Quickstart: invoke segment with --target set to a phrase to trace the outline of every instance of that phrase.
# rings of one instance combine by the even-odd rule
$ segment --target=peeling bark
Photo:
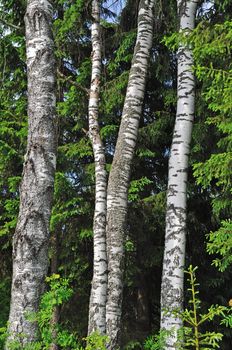
[[[183,304],[183,296],[184,274],[186,231],[186,212],[187,190],[187,176],[191,137],[195,108],[195,84],[193,70],[193,56],[190,48],[185,45],[180,45],[178,52],[178,75],[176,120],[174,130],[169,165],[166,222],[165,245],[163,263],[163,268],[161,292],[161,329],[173,332],[169,337],[168,335],[165,349],[177,349],[177,332],[182,326],[181,318],[172,316],[172,310],[182,310]],[[186,35],[194,28],[195,17],[198,0],[178,0],[177,3],[180,22],[180,32],[185,31]]]
[[[28,0],[25,18],[26,31],[27,64],[28,86],[28,109],[29,125],[27,147],[20,189],[20,207],[17,225],[13,240],[13,271],[9,325],[10,336],[7,345],[12,340],[19,340],[22,346],[37,339],[37,323],[27,320],[27,314],[38,310],[40,298],[43,291],[44,279],[47,273],[48,261],[49,229],[49,221],[51,212],[54,177],[56,162],[57,136],[56,106],[56,86],[54,48],[52,33],[52,19],[53,11],[52,2],[45,0]]]
[[[107,268],[106,245],[106,202],[107,176],[105,166],[105,153],[100,134],[98,118],[99,112],[99,94],[101,74],[101,70],[102,48],[100,32],[100,2],[97,0],[92,0],[92,15],[93,21],[91,30],[92,44],[92,71],[90,92],[89,105],[89,134],[93,149],[95,165],[95,206],[93,230],[94,238],[94,250],[93,273],[89,310],[89,314],[88,335],[97,330],[100,334],[104,334],[106,330],[106,302],[107,280]]]
[[[119,133],[114,157],[109,177],[107,193],[107,227],[106,231],[107,243],[108,275],[108,283],[106,313],[106,326],[107,334],[110,338],[109,349],[115,350],[119,348],[120,340],[121,316],[123,285],[124,259],[124,241],[127,222],[127,212],[128,190],[132,160],[136,144],[140,117],[141,117],[142,107],[144,97],[146,80],[150,51],[152,45],[153,29],[153,11],[155,0],[141,0],[139,5],[137,38],[133,58],[124,105]]]

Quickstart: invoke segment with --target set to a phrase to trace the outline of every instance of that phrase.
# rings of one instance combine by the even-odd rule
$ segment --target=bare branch
[[[0,22],[1,22],[7,26],[17,30],[22,30],[22,27],[20,27],[8,22],[2,18],[0,18]]]
[[[75,86],[83,91],[89,95],[90,92],[89,89],[88,89],[84,87],[80,84],[77,82],[73,80],[71,76],[67,76],[63,74],[60,70],[57,70],[58,76],[64,80],[69,82],[71,84]]]

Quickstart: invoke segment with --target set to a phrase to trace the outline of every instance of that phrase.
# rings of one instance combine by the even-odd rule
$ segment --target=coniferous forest
[[[226,0],[0,0],[0,350],[189,350],[232,349],[232,147],[232,1]]]

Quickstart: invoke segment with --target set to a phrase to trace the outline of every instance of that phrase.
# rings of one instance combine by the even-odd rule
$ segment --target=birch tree
[[[56,162],[57,134],[57,126],[55,106],[56,102],[55,87],[56,83],[55,70],[54,45],[51,26],[53,11],[52,2],[45,0],[28,0],[25,17],[28,85],[28,115],[29,121],[27,146],[20,190],[20,207],[17,225],[13,240],[13,270],[9,327],[10,336],[8,342],[12,339],[17,339],[23,345],[35,340],[37,336],[37,324],[28,320],[27,314],[37,311],[43,287],[43,282],[47,273],[48,261],[49,229],[49,222],[51,210],[54,177]]]
[[[177,331],[182,326],[182,322],[180,318],[173,315],[172,311],[182,309],[183,303],[184,268],[185,260],[186,220],[187,182],[187,176],[190,147],[192,128],[194,117],[195,91],[194,93],[195,86],[193,68],[193,57],[191,48],[184,44],[180,44],[178,52],[177,110],[169,163],[166,222],[165,245],[163,263],[163,268],[161,292],[161,328],[172,333],[167,338],[166,349],[176,349],[177,335]],[[180,24],[180,33],[188,34],[194,27],[195,16],[198,0],[178,0],[177,5]]]
[[[133,56],[132,65],[130,71],[128,84],[117,142],[112,166],[109,177],[107,192],[107,226],[106,230],[107,244],[108,274],[108,283],[106,313],[106,332],[110,339],[109,349],[118,349],[120,340],[120,330],[122,302],[124,261],[124,241],[127,223],[127,213],[128,191],[131,167],[132,161],[137,139],[139,122],[141,116],[150,52],[152,44],[153,30],[153,11],[155,0],[141,0],[139,5],[137,38]]]
[[[101,60],[102,50],[100,28],[100,4],[98,0],[92,0],[92,17],[93,21],[91,30],[92,46],[92,71],[90,92],[89,105],[89,134],[93,149],[95,166],[95,206],[93,230],[94,238],[94,250],[93,273],[89,310],[89,316],[88,333],[91,334],[94,330],[104,334],[106,330],[105,322],[107,282],[107,268],[106,245],[106,200],[107,176],[105,166],[105,153],[100,134],[98,118],[99,110],[98,111],[99,101],[99,93],[101,73]]]

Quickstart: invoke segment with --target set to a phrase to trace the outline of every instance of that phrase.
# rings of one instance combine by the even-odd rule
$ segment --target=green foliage
[[[81,26],[83,12],[85,8],[85,1],[83,0],[68,1],[64,0],[59,0],[57,3],[58,12],[59,10],[63,15],[57,17],[54,22],[55,41],[57,48],[57,56],[60,58],[65,58],[68,52],[68,49],[72,43],[75,37],[79,38],[82,33],[83,36],[84,32],[82,25]],[[65,11],[63,10],[65,6]]]
[[[137,201],[139,198],[139,193],[143,191],[146,185],[148,185],[152,184],[152,181],[146,177],[142,177],[141,179],[131,181],[129,189],[128,200],[134,202],[132,201]]]
[[[59,274],[54,274],[51,276],[46,278],[46,281],[49,285],[49,291],[44,294],[41,300],[40,306],[41,312],[38,313],[37,317],[39,321],[39,325],[43,326],[49,320],[47,316],[47,315],[52,313],[54,306],[60,305],[69,300],[73,293],[72,289],[69,287],[70,281],[66,278],[61,278]],[[44,310],[46,310],[46,314],[43,313]]]
[[[221,324],[226,326],[228,328],[232,328],[232,314],[231,310],[232,304],[232,300],[230,300],[229,303],[229,307],[223,314],[223,320],[222,318]]]
[[[188,276],[188,280],[189,286],[188,290],[191,296],[188,302],[190,307],[179,314],[183,321],[186,326],[183,327],[184,336],[183,343],[185,344],[181,345],[185,349],[192,348],[196,349],[207,350],[219,348],[219,344],[222,339],[223,335],[220,333],[207,331],[202,334],[201,329],[202,325],[213,320],[217,316],[223,317],[225,312],[228,310],[225,306],[211,306],[206,313],[201,314],[201,301],[199,298],[199,293],[198,288],[199,284],[196,282],[196,278],[195,274],[197,267],[193,268],[191,264],[186,272],[185,272]]]
[[[122,106],[125,97],[125,93],[127,85],[129,75],[129,71],[124,71],[119,75],[105,84],[102,94],[102,103],[100,106],[100,110],[104,110],[105,113],[110,113],[114,111],[118,106]]]
[[[179,330],[178,335],[179,341],[176,347],[181,350],[193,349],[198,350],[208,350],[220,348],[220,343],[224,334],[213,331],[206,331],[202,332],[201,329],[206,323],[211,322],[217,317],[222,318],[221,324],[225,324],[227,326],[231,326],[232,313],[230,308],[223,306],[215,305],[211,305],[206,313],[201,313],[201,301],[199,297],[198,284],[196,280],[196,274],[197,267],[193,268],[191,264],[185,273],[189,276],[187,280],[189,285],[188,290],[190,294],[190,297],[188,301],[189,307],[180,312],[179,310],[172,311],[173,315],[181,318],[183,322],[184,326]],[[166,348],[166,338],[171,334],[161,330],[159,334],[148,338],[145,343],[144,350],[161,350]]]
[[[29,319],[38,323],[40,335],[40,340],[34,344],[35,348],[48,349],[54,341],[62,348],[66,349],[68,348],[75,348],[77,345],[77,340],[75,339],[75,335],[70,333],[66,330],[62,329],[58,324],[53,324],[52,320],[54,311],[55,308],[63,304],[69,300],[73,293],[73,290],[69,287],[69,283],[70,283],[68,279],[61,278],[59,274],[54,274],[50,277],[46,277],[46,281],[49,285],[49,289],[42,297],[40,304],[39,312],[33,315],[29,315]],[[54,339],[54,330],[55,334],[56,339]]]
[[[165,341],[169,333],[170,332],[168,332],[164,330],[160,330],[158,334],[153,336],[148,337],[145,342],[144,345],[144,350],[164,350],[166,342]]]
[[[205,21],[201,21],[198,25],[191,36],[190,40],[193,45],[194,58],[195,58],[197,64],[204,61],[207,62],[210,57],[211,62],[220,57],[224,57],[224,61],[229,59],[225,56],[230,53],[230,45],[232,37],[231,35],[232,25],[232,21],[225,21],[222,23],[211,24]]]
[[[213,154],[207,162],[203,163],[199,163],[194,165],[194,174],[197,178],[197,183],[202,185],[203,188],[207,188],[214,178],[217,186],[222,186],[222,189],[226,190],[230,187],[231,183],[231,174],[230,167],[232,159],[232,152],[227,153]],[[220,167],[217,166],[220,162]]]
[[[61,305],[69,300],[73,293],[73,290],[69,286],[69,280],[61,278],[59,274],[53,274],[51,277],[47,277],[46,280],[49,285],[49,290],[43,295],[40,303],[40,307],[38,313],[34,314],[28,314],[28,319],[32,322],[37,322],[39,329],[39,340],[33,343],[28,344],[22,347],[20,340],[20,334],[18,340],[10,341],[8,346],[9,346],[11,350],[42,350],[49,349],[52,343],[55,342],[63,349],[78,349],[78,343],[75,335],[63,329],[58,324],[54,324],[52,321],[54,310],[56,307]],[[6,334],[2,336],[6,338]],[[53,338],[55,333],[55,339]]]
[[[173,34],[167,35],[162,38],[162,43],[164,43],[170,50],[175,51],[177,50],[180,45],[181,39],[183,40],[183,38],[180,33],[174,32]]]
[[[135,41],[137,33],[133,30],[134,31],[124,33],[121,39],[121,43],[118,49],[115,53],[115,57],[114,60],[110,61],[108,65],[108,69],[110,74],[115,73],[116,69],[120,69],[121,64],[125,62],[126,63],[131,62],[133,55],[132,49],[134,46]]]
[[[89,139],[85,138],[87,139],[82,138],[79,142],[71,144],[65,144],[64,146],[60,146],[60,148],[59,150],[65,154],[68,157],[76,159],[80,159],[88,156],[92,156],[93,154],[93,153]]]
[[[199,24],[192,36],[191,41],[194,47],[195,68],[196,76],[203,84],[203,96],[210,110],[210,117],[207,118],[206,123],[216,127],[220,136],[217,146],[216,152],[203,162],[194,164],[193,168],[197,183],[207,190],[211,192],[213,212],[219,220],[221,219],[221,226],[216,232],[211,232],[208,236],[209,241],[207,247],[209,254],[219,253],[221,257],[214,260],[213,264],[223,271],[231,264],[231,236],[232,232],[230,218],[232,211],[231,198],[232,172],[231,174],[232,158],[232,123],[231,118],[232,106],[231,102],[232,84],[231,57],[232,29],[232,21],[226,21],[222,23],[211,25],[204,23]]]
[[[11,248],[11,241],[12,235],[15,229],[19,205],[19,195],[18,186],[22,171],[23,158],[25,153],[27,136],[26,103],[27,102],[26,85],[26,71],[25,56],[26,54],[23,18],[25,11],[26,2],[23,0],[12,1],[6,0],[1,0],[0,5],[0,44],[0,267],[0,327],[5,326],[8,317],[10,298],[11,260],[12,251]],[[8,23],[13,24],[15,27],[8,25]]]
[[[106,350],[106,346],[108,341],[108,336],[103,336],[96,332],[83,339],[87,345],[84,348],[80,343],[80,341],[75,333],[71,333],[67,329],[63,329],[62,325],[52,322],[55,307],[60,306],[67,302],[73,294],[73,290],[69,287],[70,281],[65,278],[61,278],[59,274],[54,274],[51,276],[46,278],[46,281],[49,285],[49,289],[42,297],[38,313],[28,315],[28,319],[32,322],[37,322],[39,327],[39,340],[35,342],[22,346],[20,342],[20,335],[18,340],[9,341],[8,345],[10,350],[48,350],[51,346],[54,343],[58,345],[59,349],[72,350]],[[0,328],[0,344],[3,345],[8,335],[5,327]]]
[[[118,126],[116,125],[105,125],[107,126],[103,126],[100,131],[100,135],[102,139],[102,140],[106,140],[112,136],[113,135],[111,134],[116,135],[118,131]]]
[[[18,200],[18,186],[22,169],[23,156],[25,149],[25,137],[27,133],[27,124],[24,116],[26,104],[25,98],[23,90],[25,89],[24,81],[25,77],[21,73],[21,77],[17,77],[17,72],[12,73],[12,72],[5,71],[3,80],[2,81],[3,86],[0,90],[0,121],[1,125],[0,132],[0,189],[1,193],[0,200],[0,236],[10,234],[15,229],[18,212],[19,203]],[[21,88],[21,92],[18,94],[16,88],[11,81],[17,81],[19,78],[23,81],[18,83]],[[6,86],[4,80],[8,78],[9,79],[8,75],[12,75],[7,89],[8,93],[4,93]],[[9,51],[5,59],[11,59],[7,56],[13,53]],[[5,45],[2,42],[1,45]]]
[[[9,304],[10,290],[11,285],[11,281],[9,277],[4,277],[6,278],[1,278],[0,285],[0,328],[5,326],[8,318],[10,305]]]
[[[95,350],[97,349],[102,350],[106,350],[107,348],[107,342],[109,341],[109,337],[104,335],[101,335],[97,332],[93,332],[92,334],[85,338],[86,342],[86,345],[85,350]]]
[[[0,349],[4,349],[4,345],[6,341],[7,337],[7,328],[5,327],[0,327]]]
[[[208,235],[207,251],[211,254],[219,254],[221,257],[213,260],[213,264],[222,272],[226,270],[232,263],[232,221],[230,220],[226,220],[221,222],[221,226],[218,231],[212,232]]]

